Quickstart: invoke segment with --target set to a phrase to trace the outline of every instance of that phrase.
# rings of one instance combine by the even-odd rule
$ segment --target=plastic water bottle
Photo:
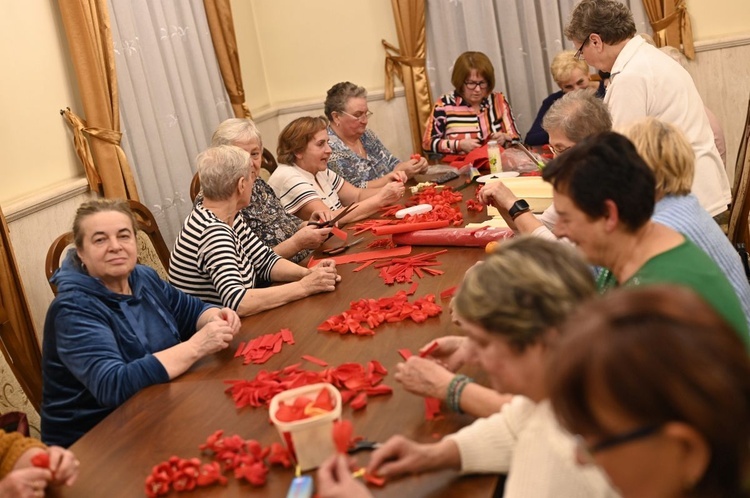
[[[487,150],[490,169],[490,173],[498,173],[502,171],[502,167],[500,151],[498,142],[494,140],[488,141],[488,146]]]

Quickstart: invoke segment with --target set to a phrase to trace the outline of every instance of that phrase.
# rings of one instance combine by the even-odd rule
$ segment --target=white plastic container
[[[337,388],[328,383],[319,383],[285,391],[274,396],[271,401],[269,410],[270,418],[277,429],[282,440],[302,471],[306,471],[317,467],[335,452],[333,437],[333,422],[341,418],[342,401],[340,393]],[[281,401],[288,405],[294,402],[296,398],[303,396],[314,400],[322,389],[328,389],[335,406],[330,412],[297,421],[289,422],[279,421],[276,417],[276,412]]]

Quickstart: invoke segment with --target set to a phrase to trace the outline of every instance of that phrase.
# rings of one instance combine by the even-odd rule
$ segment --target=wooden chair
[[[136,219],[138,255],[138,263],[152,267],[162,279],[167,280],[168,276],[170,253],[157,225],[156,220],[146,206],[134,200],[129,200],[129,205]],[[60,266],[61,260],[67,248],[73,244],[73,232],[66,232],[55,239],[48,250],[45,262],[45,273],[53,293],[57,294],[56,286],[49,281],[53,274]]]
[[[732,202],[729,213],[729,222],[727,234],[731,242],[736,246],[742,242],[746,248],[750,248],[750,226],[748,220],[750,213],[750,103],[749,100],[745,124],[742,132],[735,169],[732,193]]]
[[[277,167],[277,162],[274,156],[268,149],[264,148],[262,156],[260,177],[265,181],[269,181],[267,180]],[[190,193],[191,201],[194,202],[200,191],[200,181],[198,173],[196,172],[191,182],[190,189]]]

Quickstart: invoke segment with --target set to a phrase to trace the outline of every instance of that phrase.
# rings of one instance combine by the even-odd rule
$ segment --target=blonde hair
[[[595,294],[595,287],[591,270],[574,248],[566,244],[528,236],[523,236],[504,243],[482,263],[468,271],[454,301],[456,312],[463,318],[484,328],[487,332],[506,336],[511,346],[520,351],[543,338],[548,329],[559,326],[579,303]]]
[[[228,145],[247,144],[255,139],[262,148],[262,139],[260,131],[252,120],[245,118],[229,118],[221,123],[217,128],[212,137],[211,146]]]
[[[199,154],[196,160],[201,187],[204,198],[217,201],[229,199],[235,191],[240,178],[248,178],[252,170],[250,154],[238,147],[230,145],[221,145],[211,147]]]
[[[675,126],[652,117],[648,117],[625,128],[622,133],[633,142],[639,154],[653,172],[656,180],[656,195],[687,195],[691,193],[695,167],[695,154],[690,144],[683,133]]]
[[[562,88],[563,82],[569,78],[574,69],[578,68],[585,74],[589,74],[589,65],[583,60],[575,59],[575,51],[568,50],[559,53],[554,57],[550,67],[551,74],[556,83]]]

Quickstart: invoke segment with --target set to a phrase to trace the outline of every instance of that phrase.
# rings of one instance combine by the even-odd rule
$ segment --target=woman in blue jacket
[[[87,202],[79,207],[74,221],[73,232],[75,245],[51,280],[58,287],[58,294],[48,310],[45,324],[43,346],[43,365],[42,438],[45,443],[67,447],[142,388],[155,384],[167,382],[183,373],[199,359],[228,347],[241,324],[235,311],[210,306],[174,288],[159,278],[153,269],[137,264],[136,226],[135,219],[126,202],[102,199]]]

